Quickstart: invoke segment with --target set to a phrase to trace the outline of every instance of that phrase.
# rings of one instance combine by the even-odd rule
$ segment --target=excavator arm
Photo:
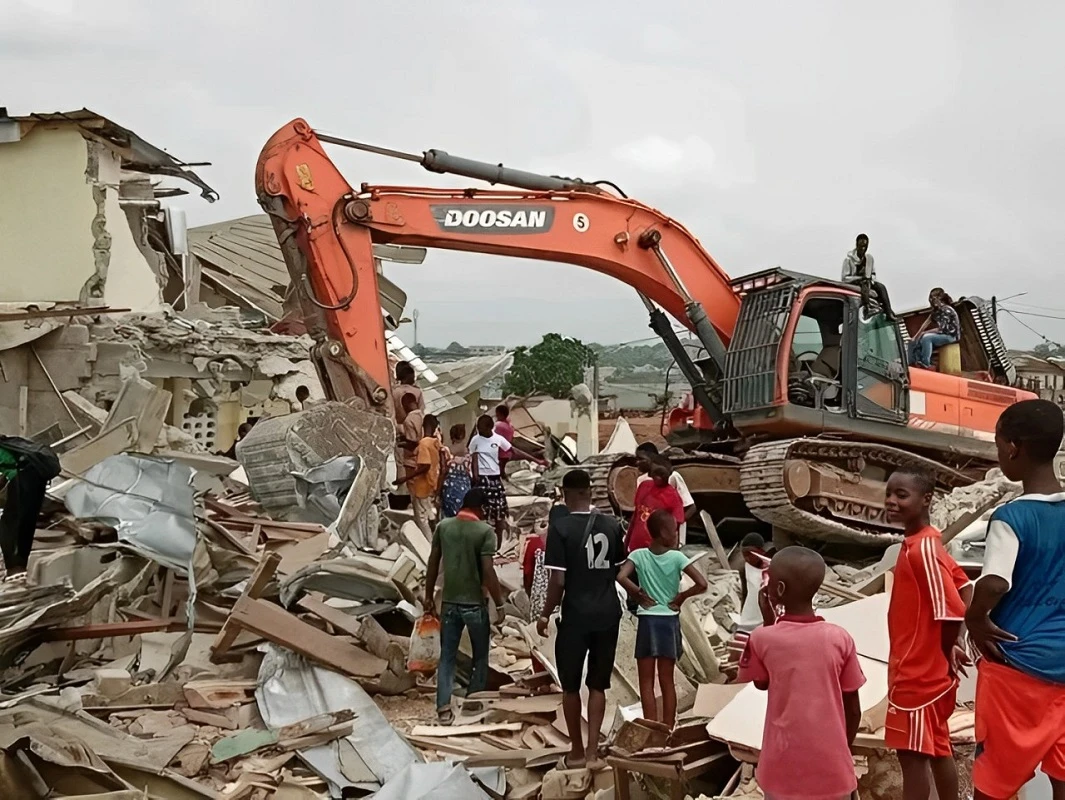
[[[734,329],[740,304],[727,275],[685,227],[651,207],[606,192],[591,184],[516,171],[429,151],[421,160],[426,168],[522,185],[515,189],[439,189],[364,185],[355,192],[322,148],[322,141],[347,142],[317,135],[304,120],[295,120],[278,131],[262,150],[256,169],[256,189],[260,203],[271,217],[316,347],[316,360],[327,392],[340,401],[358,397],[373,406],[387,407],[391,381],[373,250],[374,243],[412,245],[575,264],[616,278],[636,289],[652,314],[652,327],[668,340],[673,331],[657,306],[694,331],[708,353],[711,371],[723,372],[725,347]],[[700,402],[716,421],[723,418],[714,391],[672,336],[676,355]]]

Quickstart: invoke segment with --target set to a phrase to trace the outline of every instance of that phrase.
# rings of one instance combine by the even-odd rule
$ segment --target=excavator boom
[[[295,120],[276,133],[263,149],[255,172],[259,201],[272,219],[307,318],[317,321],[318,338],[327,340],[322,355],[327,386],[339,400],[356,395],[382,406],[390,390],[388,365],[372,247],[373,243],[403,244],[568,263],[609,275],[633,287],[652,307],[657,306],[697,333],[716,371],[723,371],[725,348],[732,335],[741,302],[724,271],[681,224],[643,203],[613,195],[577,180],[541,176],[430,151],[422,157],[410,156],[434,171],[452,171],[489,180],[515,182],[538,188],[458,190],[364,185],[355,192],[323,150],[322,141],[357,144],[316,134],[304,120]],[[696,373],[691,375],[697,395],[715,419],[721,419],[721,410]]]

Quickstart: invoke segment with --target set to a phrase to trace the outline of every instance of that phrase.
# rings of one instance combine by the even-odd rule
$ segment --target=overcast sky
[[[469,157],[558,174],[612,179],[632,195],[682,221],[732,276],[775,265],[834,277],[857,232],[868,232],[878,271],[900,309],[919,305],[933,284],[959,295],[1025,295],[1007,303],[1035,331],[1065,342],[1065,315],[1063,162],[1065,5],[1051,0],[1008,3],[974,0],[881,3],[831,2],[638,2],[627,0],[412,2],[25,2],[0,1],[0,65],[4,77],[1,101],[13,114],[91,107],[187,161],[211,161],[198,172],[222,194],[213,206],[194,197],[183,200],[192,225],[256,213],[252,173],[261,146],[278,127],[297,115],[331,133],[413,152],[437,147]],[[419,339],[428,344],[522,344],[550,330],[604,343],[649,337],[643,308],[630,287],[576,267],[434,251],[422,267],[389,268],[420,313]],[[351,182],[468,185],[468,179],[438,179],[411,164],[340,150],[331,152]],[[1000,322],[1011,347],[1034,346],[1038,336],[1007,315]]]

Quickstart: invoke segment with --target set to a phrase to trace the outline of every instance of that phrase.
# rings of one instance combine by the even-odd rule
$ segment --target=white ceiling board
[[[853,637],[858,654],[887,664],[889,653],[889,642],[887,622],[887,612],[889,600],[889,593],[881,593],[867,598],[831,608],[819,609],[817,613],[827,621],[844,628]]]
[[[716,739],[754,749],[760,751],[768,701],[768,692],[756,689],[753,684],[748,684],[707,725],[708,734]],[[887,666],[880,662],[859,656],[859,662],[868,682],[858,691],[863,712],[884,701],[887,694]],[[803,702],[803,698],[794,698],[792,702]]]

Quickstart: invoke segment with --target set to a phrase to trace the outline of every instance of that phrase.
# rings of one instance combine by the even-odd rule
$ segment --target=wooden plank
[[[727,749],[723,751],[715,753],[685,764],[681,769],[681,775],[684,780],[699,776],[707,771],[717,762],[723,758],[730,755]]]
[[[246,585],[238,602],[258,599],[275,574],[281,557],[276,554],[268,554],[260,563]],[[233,645],[242,627],[235,623],[232,613],[223,625],[211,647],[211,660],[216,663],[225,659],[228,651]]]
[[[259,524],[268,527],[283,530],[289,530],[319,533],[325,529],[322,525],[315,523],[300,523],[276,521],[266,517],[258,517],[245,514],[236,509],[236,507],[225,503],[215,498],[208,496],[204,499],[207,507],[220,513],[226,517],[228,521],[253,525]]]
[[[480,754],[491,754],[495,752],[493,748],[475,738],[461,738],[457,740],[452,740],[441,738],[432,738],[409,735],[405,737],[410,744],[422,750],[430,750],[462,757],[470,757]]]
[[[336,629],[356,638],[360,638],[362,630],[362,624],[361,620],[325,603],[320,596],[305,595],[297,602],[298,606],[326,622]]]
[[[492,724],[486,724],[455,726],[439,726],[423,725],[415,726],[410,735],[422,738],[448,737],[455,736],[474,736],[485,733],[504,731],[520,731],[524,725],[520,723],[496,723]]]
[[[466,759],[464,763],[467,767],[490,767],[494,766],[513,767],[527,767],[530,762],[543,758],[556,759],[570,751],[570,747],[556,747],[533,750],[529,749],[512,750],[473,755]]]
[[[184,697],[190,707],[203,710],[224,709],[253,700],[257,682],[253,680],[238,680],[207,679],[187,682],[183,688]]]
[[[191,722],[201,725],[207,725],[228,730],[236,730],[238,726],[235,720],[223,713],[189,707],[181,710],[182,715]]]
[[[134,636],[146,633],[161,632],[175,632],[188,630],[188,622],[171,619],[158,619],[128,621],[44,629],[41,633],[42,641],[73,641],[122,636]],[[200,633],[214,633],[217,627],[213,625],[195,625],[194,631]]]
[[[251,556],[256,556],[257,552],[255,548],[249,545],[230,531],[223,525],[211,518],[207,518],[206,521],[209,527],[220,535],[229,543],[239,551]],[[257,538],[252,540],[257,541]]]
[[[377,677],[387,668],[387,662],[318,629],[270,602],[242,596],[235,605],[227,624],[234,623],[240,628],[249,630],[325,666],[355,677]]]
[[[545,715],[554,717],[562,701],[562,693],[553,693],[526,697],[500,699],[492,704],[493,710],[522,715]]]
[[[124,452],[133,447],[137,440],[137,428],[135,419],[129,418],[120,423],[113,429],[67,451],[60,456],[60,461],[63,471],[70,475],[80,475],[107,457]]]
[[[667,761],[662,763],[651,761],[640,761],[612,756],[608,756],[606,760],[609,765],[625,772],[632,772],[675,781],[679,777],[680,763]]]
[[[721,541],[714,523],[708,512],[700,511],[700,516],[718,561],[722,569],[727,570],[731,569],[728,558]]]

